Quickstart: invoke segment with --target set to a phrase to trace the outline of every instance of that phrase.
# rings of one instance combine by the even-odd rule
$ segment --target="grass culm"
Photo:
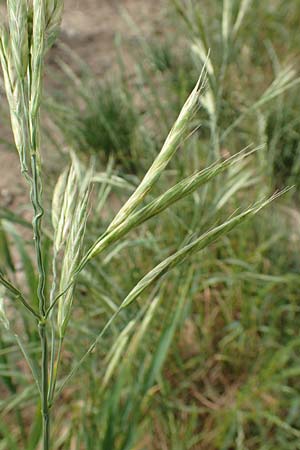
[[[141,391],[145,396],[164,358],[164,350],[170,343],[183,308],[184,293],[194,267],[188,263],[197,254],[265,207],[283,192],[258,200],[244,210],[240,209],[221,223],[216,213],[209,222],[218,224],[204,230],[200,228],[179,247],[152,264],[152,268],[131,285],[128,292],[117,305],[113,305],[110,316],[65,377],[60,379],[60,369],[65,341],[74,309],[73,305],[79,278],[86,275],[86,268],[107,257],[107,251],[123,244],[127,235],[186,197],[202,192],[205,200],[207,184],[217,180],[221,185],[223,176],[232,170],[235,175],[244,167],[245,162],[257,149],[247,148],[224,160],[221,156],[222,139],[232,133],[246,116],[286,89],[293,75],[293,71],[282,71],[258,102],[246,111],[222,133],[220,127],[222,89],[222,78],[226,71],[232,44],[244,18],[248,2],[243,2],[231,32],[229,2],[224,1],[222,36],[225,52],[221,67],[219,84],[207,49],[197,39],[193,50],[200,56],[200,77],[185,102],[161,149],[146,172],[135,186],[129,185],[130,196],[100,235],[94,237],[87,236],[87,226],[95,200],[105,203],[106,191],[100,189],[99,196],[95,195],[98,174],[93,167],[86,168],[75,151],[70,150],[70,164],[60,175],[53,192],[51,210],[47,210],[43,198],[44,183],[41,148],[46,151],[40,124],[40,112],[43,93],[42,87],[46,53],[53,45],[58,34],[63,12],[63,0],[7,0],[7,22],[1,26],[0,56],[14,139],[20,162],[20,170],[28,185],[32,209],[32,223],[31,234],[34,240],[35,262],[31,267],[35,281],[29,295],[8,276],[9,268],[0,266],[0,282],[4,290],[3,295],[15,306],[24,328],[30,323],[34,323],[35,333],[30,333],[33,340],[39,335],[39,350],[37,354],[30,351],[30,342],[25,341],[11,322],[9,314],[1,303],[0,318],[5,329],[20,348],[34,380],[37,402],[41,406],[42,428],[42,450],[52,450],[51,423],[56,418],[52,411],[64,390],[107,332],[123,312],[136,302],[149,287],[157,286],[164,275],[184,262],[187,274],[184,284],[179,286],[175,301],[176,309],[172,313],[166,331],[161,339],[155,359],[145,377]],[[181,179],[166,189],[161,187],[160,180],[178,151],[201,125],[194,122],[200,104],[208,111],[211,134],[211,150],[207,167]],[[128,318],[122,331],[115,338],[114,346],[103,357],[107,365],[103,387],[108,390],[111,375],[117,366],[122,351],[126,349],[129,363],[135,350],[157,311],[160,298],[151,294],[137,333],[127,349],[129,337],[140,316]],[[105,121],[100,122],[106,137],[101,143],[108,151],[111,145],[116,152],[123,144],[114,127]],[[97,132],[93,138],[94,115],[87,117],[83,123],[90,147],[98,147]],[[126,181],[108,171],[103,176],[110,182],[127,186]],[[130,124],[136,120],[129,117],[126,123],[126,146],[130,144]],[[47,233],[43,221],[44,216],[51,217],[52,231]],[[229,198],[237,192],[240,184],[231,187]],[[115,113],[115,103],[108,100],[108,109]],[[104,443],[109,449],[109,434],[104,436]],[[129,366],[124,365],[121,369],[126,372]],[[218,204],[226,202],[222,197]],[[113,140],[110,132],[113,128]]]

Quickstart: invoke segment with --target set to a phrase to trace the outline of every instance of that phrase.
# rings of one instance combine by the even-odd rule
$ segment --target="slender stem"
[[[49,408],[51,408],[56,385],[58,369],[60,361],[62,348],[63,338],[60,338],[58,344],[57,354],[55,354],[56,350],[56,337],[55,324],[52,312],[54,311],[48,309],[45,318],[47,319],[49,313],[49,318],[51,325],[51,354],[50,358],[49,381],[48,400]],[[54,251],[52,265],[52,270],[53,276],[52,285],[50,293],[50,299],[49,301],[50,305],[54,302],[57,282],[57,252],[55,248]]]
[[[41,395],[42,411],[43,433],[43,450],[50,450],[50,420],[49,416],[48,393],[49,384],[48,381],[48,345],[46,327],[46,323],[39,323],[39,331],[41,343],[42,351],[42,363],[41,372],[42,378]]]
[[[37,292],[39,303],[39,311],[43,319],[39,324],[39,331],[41,344],[42,356],[41,374],[42,378],[41,398],[43,430],[43,450],[49,450],[50,446],[50,423],[48,399],[49,384],[48,375],[48,366],[49,362],[47,332],[47,320],[45,319],[47,306],[46,304],[45,291],[45,271],[42,253],[41,230],[41,222],[44,212],[40,199],[40,182],[35,149],[32,150],[31,157],[31,168],[32,172],[31,199],[34,210],[34,217],[32,222],[34,235],[35,247],[38,272],[38,287]]]
[[[44,317],[46,313],[46,302],[44,293],[45,285],[45,272],[43,260],[42,256],[41,233],[40,228],[41,224],[41,220],[43,216],[44,212],[40,202],[38,172],[36,157],[36,153],[31,156],[32,178],[32,186],[31,199],[35,214],[32,222],[33,226],[35,246],[39,280],[38,285],[38,293],[37,291],[39,302],[40,314]]]
[[[58,348],[56,357],[55,362],[52,367],[53,367],[53,372],[51,375],[51,380],[49,384],[49,389],[48,400],[49,408],[53,407],[52,406],[56,388],[57,378],[59,367],[61,360],[61,354],[63,342],[63,337],[60,337],[58,344]]]
[[[74,366],[69,373],[60,386],[56,393],[55,398],[59,397],[60,394],[73,376],[75,375],[79,368],[80,368],[87,358],[93,351],[107,330],[117,317],[121,311],[120,307],[109,319],[104,327],[95,339],[88,349],[80,359]]]

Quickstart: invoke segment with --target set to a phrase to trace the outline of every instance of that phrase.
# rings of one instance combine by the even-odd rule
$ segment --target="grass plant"
[[[39,120],[45,55],[53,44],[58,33],[63,7],[62,0],[7,0],[8,21],[1,29],[0,55],[16,148],[19,154],[21,171],[28,183],[33,214],[32,229],[34,252],[30,250],[27,221],[1,209],[0,246],[0,314],[3,348],[0,352],[0,375],[11,395],[0,404],[5,414],[15,413],[18,431],[14,436],[3,422],[0,427],[4,448],[49,449],[70,448],[93,450],[96,442],[100,449],[129,450],[136,448],[207,449],[254,448],[298,448],[299,432],[296,418],[300,403],[297,395],[292,403],[288,399],[297,392],[298,386],[293,380],[299,372],[296,353],[299,343],[293,322],[300,314],[294,300],[299,284],[297,276],[299,262],[293,252],[288,273],[282,274],[286,259],[281,260],[283,242],[282,237],[261,210],[283,193],[265,196],[267,190],[252,167],[253,159],[264,150],[250,147],[222,158],[225,143],[229,145],[243,122],[296,84],[295,73],[290,67],[281,70],[259,98],[243,109],[230,124],[224,115],[227,71],[251,2],[242,0],[234,10],[231,2],[224,0],[219,38],[223,52],[214,51],[197,6],[190,10],[177,0],[172,1],[192,32],[192,51],[199,64],[200,77],[178,115],[161,149],[146,172],[126,179],[116,174],[109,163],[105,173],[81,162],[76,151],[70,151],[70,163],[57,180],[49,210],[42,196],[44,188],[41,148],[45,148]],[[135,119],[126,123],[125,130],[117,130],[112,123],[117,111],[101,104],[103,133],[110,137],[102,144],[106,151],[119,151],[135,124]],[[16,371],[11,361],[19,348],[35,382],[27,383],[26,371]],[[82,399],[69,405],[71,382],[80,370]],[[117,213],[114,208],[103,217],[102,213],[109,209],[109,200],[118,190],[129,195]],[[203,145],[199,143],[198,116],[200,106],[210,133]],[[10,244],[11,238],[22,265],[21,280]],[[165,72],[172,69],[165,54],[158,59]],[[22,411],[28,405],[32,424],[25,426]],[[93,139],[93,130],[87,126],[82,135]],[[272,402],[273,391],[280,392],[280,402]],[[245,199],[241,196],[249,187],[254,193]],[[277,221],[283,221],[282,215],[270,208]],[[63,420],[67,429],[58,434],[58,426]],[[254,217],[260,210],[264,226]],[[28,385],[19,394],[18,383]],[[161,437],[159,447],[154,437],[158,433]],[[282,417],[282,407],[288,411],[287,418]],[[267,438],[275,428],[276,437]],[[250,227],[245,220],[252,217]],[[256,356],[262,345],[262,355]]]

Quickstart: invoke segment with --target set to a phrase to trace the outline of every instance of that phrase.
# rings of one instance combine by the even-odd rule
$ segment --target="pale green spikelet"
[[[198,106],[199,96],[203,89],[205,78],[205,66],[194,89],[188,98],[182,109],[163,146],[160,152],[147,172],[145,176],[135,191],[118,213],[108,229],[110,231],[123,221],[143,200],[152,188],[175,153],[187,132],[191,120]]]
[[[134,213],[129,214],[127,218],[109,232],[102,236],[94,243],[80,263],[81,268],[88,262],[87,261],[103,252],[108,246],[120,239],[131,230],[151,218],[159,214],[173,204],[187,196],[203,185],[207,183],[224,171],[228,168],[234,165],[257,149],[247,152],[243,151],[224,161],[213,164],[209,167],[202,170],[184,179],[168,190],[160,196]]]
[[[276,198],[286,191],[282,192],[274,195],[268,199],[260,202],[216,227],[205,233],[195,240],[167,258],[153,269],[143,278],[137,284],[127,296],[121,305],[121,308],[125,308],[131,303],[149,286],[160,278],[166,273],[195,253],[200,251],[216,240],[220,237],[226,234],[245,220],[250,217],[258,213],[263,208]]]
[[[11,123],[16,146],[20,159],[22,171],[26,171],[26,152],[28,145],[28,132],[27,119],[26,102],[24,90],[24,86],[21,69],[17,69],[16,64],[19,65],[22,58],[21,53],[16,45],[12,50],[12,43],[9,32],[5,26],[1,26],[0,31],[0,58],[4,80],[5,88],[10,109]]]
[[[61,338],[64,334],[71,312],[73,297],[74,285],[68,289],[70,282],[73,278],[76,268],[80,259],[88,212],[88,201],[92,176],[92,170],[84,171],[74,153],[72,155],[72,165],[68,172],[65,172],[59,181],[55,192],[53,205],[54,205],[53,223],[55,228],[54,244],[56,253],[63,248],[63,258],[60,282],[60,292],[66,292],[59,301],[58,312],[58,328]],[[58,215],[57,209],[59,200],[61,202],[60,207],[61,211]]]
[[[59,33],[60,26],[64,7],[64,4],[62,0],[47,0],[46,11],[46,51],[50,48],[56,40]]]
[[[80,175],[76,170],[73,164],[69,169],[65,170],[61,176],[60,176],[54,191],[52,206],[52,223],[55,231],[54,238],[54,248],[57,253],[64,244],[71,226],[74,213],[76,206],[77,194],[76,181]]]
[[[21,79],[25,77],[27,70],[29,56],[28,45],[28,15],[27,0],[8,0],[7,5],[9,24],[10,35],[11,51],[11,55],[13,59],[17,76]]]

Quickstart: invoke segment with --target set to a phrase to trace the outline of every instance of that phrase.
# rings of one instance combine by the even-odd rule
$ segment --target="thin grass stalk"
[[[39,304],[40,315],[44,318],[46,314],[45,283],[45,271],[42,254],[41,231],[41,224],[44,211],[41,205],[42,201],[41,196],[42,186],[40,170],[38,166],[39,138],[39,118],[40,102],[42,90],[42,74],[45,45],[45,37],[46,11],[45,0],[34,0],[33,5],[33,31],[31,55],[30,87],[29,118],[30,152],[32,179],[32,184],[31,199],[34,210],[33,227],[36,256],[38,275],[38,288],[37,292]],[[48,376],[48,358],[49,354],[47,332],[47,321],[43,319],[39,324],[39,333],[42,351],[41,374],[42,397],[41,395],[43,430],[43,450],[49,450],[50,446],[50,424],[48,398],[49,383]]]
[[[48,390],[49,386],[48,379],[48,343],[47,336],[46,323],[39,323],[39,331],[42,348],[42,355],[41,378],[41,385],[42,391],[41,395],[42,407],[43,434],[43,450],[50,450],[50,416],[48,400]]]
[[[11,121],[16,145],[20,158],[21,170],[30,186],[30,196],[34,214],[32,224],[38,275],[38,283],[37,294],[39,306],[39,312],[35,311],[25,299],[23,295],[1,276],[1,281],[12,294],[16,296],[37,320],[41,345],[41,395],[43,430],[43,450],[50,450],[50,425],[48,400],[49,388],[48,372],[49,356],[47,333],[47,321],[46,317],[47,305],[45,294],[45,270],[42,252],[42,237],[41,224],[44,211],[42,205],[42,185],[39,150],[40,144],[39,136],[40,132],[39,114],[42,90],[42,75],[45,52],[51,45],[55,39],[61,18],[63,4],[62,0],[34,0],[30,3],[26,0],[7,0],[8,22],[8,31],[1,28],[0,56],[11,115]],[[30,160],[30,171],[27,165]]]

